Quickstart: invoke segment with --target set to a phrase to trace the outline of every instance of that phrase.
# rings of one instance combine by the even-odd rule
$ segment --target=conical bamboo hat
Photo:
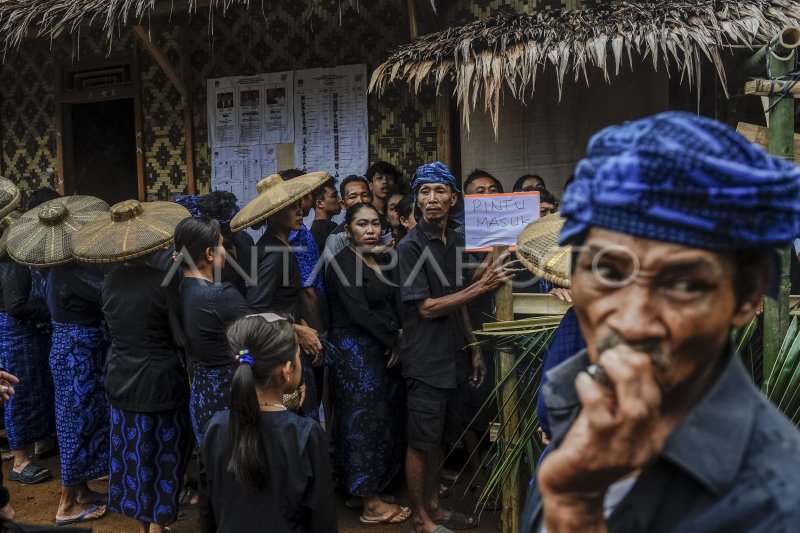
[[[559,246],[559,236],[565,220],[557,213],[553,213],[537,220],[528,225],[520,234],[517,241],[517,258],[534,274],[553,283],[566,287],[570,287],[570,266],[572,246]]]
[[[51,200],[26,213],[10,228],[7,245],[8,254],[19,263],[36,267],[45,267],[68,263],[73,260],[72,245],[72,237],[75,232],[99,215],[108,212],[109,207],[107,203],[98,198],[90,196],[69,196]]]
[[[0,219],[4,217],[17,208],[21,202],[21,194],[19,188],[11,181],[5,178],[0,177]]]
[[[116,263],[144,256],[167,246],[173,242],[175,228],[180,221],[191,216],[189,211],[176,203],[160,201],[140,203],[136,200],[127,200],[113,205],[107,214],[100,215],[77,231],[72,238],[73,256],[79,261],[89,263]]]
[[[8,256],[7,249],[7,245],[8,235],[10,231],[10,227],[21,217],[21,213],[18,211],[13,211],[0,220],[0,228],[2,231],[2,235],[0,235],[0,260],[4,259]]]
[[[239,231],[263,222],[271,215],[299,200],[307,194],[318,188],[331,177],[325,172],[314,172],[284,181],[279,174],[274,174],[260,181],[257,185],[258,196],[237,213],[231,222],[230,226],[233,231]]]

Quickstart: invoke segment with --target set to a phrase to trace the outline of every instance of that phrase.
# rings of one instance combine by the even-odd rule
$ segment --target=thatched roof
[[[702,57],[712,60],[725,87],[726,79],[719,48],[734,45],[758,46],[765,43],[784,27],[797,24],[800,19],[800,4],[795,0],[650,0],[649,2],[604,4],[591,9],[563,11],[539,11],[532,14],[515,14],[501,13],[491,18],[437,33],[422,36],[398,48],[373,73],[370,90],[381,92],[390,84],[398,80],[405,81],[417,92],[425,82],[434,82],[437,89],[446,78],[454,81],[454,93],[462,109],[464,123],[468,128],[468,117],[481,95],[486,109],[491,113],[496,132],[501,93],[506,85],[514,96],[524,100],[528,91],[533,92],[537,73],[547,67],[556,69],[560,91],[568,71],[572,69],[576,81],[583,77],[588,81],[587,68],[592,65],[601,68],[608,81],[611,72],[618,73],[626,55],[632,68],[635,56],[651,58],[654,68],[665,65],[691,81],[699,80]]]
[[[32,36],[55,38],[62,34],[71,34],[84,24],[95,24],[102,25],[110,41],[122,27],[147,21],[151,15],[169,13],[196,13],[203,8],[208,12],[217,10],[223,14],[233,6],[248,6],[251,0],[0,0],[0,42],[4,42],[5,50],[17,48],[25,37]],[[266,9],[268,0],[254,0],[253,4]],[[306,0],[311,8],[317,5],[323,0]],[[338,0],[340,4],[352,4],[354,0]]]

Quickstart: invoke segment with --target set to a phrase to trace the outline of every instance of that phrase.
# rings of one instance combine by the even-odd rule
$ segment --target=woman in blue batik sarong
[[[170,245],[175,226],[189,215],[187,210],[171,202],[150,202],[143,204],[132,199],[111,206],[110,213],[101,215],[75,233],[72,239],[74,254],[78,260],[93,263],[115,263],[119,265],[107,275],[102,290],[103,311],[112,341],[104,376],[104,385],[110,404],[109,510],[137,519],[140,533],[162,533],[165,527],[177,520],[181,486],[192,433],[188,413],[188,379],[179,347],[184,341],[178,321],[178,277],[169,272],[171,249],[152,253],[153,248]]]
[[[12,261],[2,248],[0,252],[0,348],[0,366],[20,379],[21,383],[16,387],[16,393],[5,405],[4,410],[9,446],[15,458],[8,480],[29,484],[40,483],[53,477],[49,470],[36,464],[29,459],[31,445],[35,445],[34,452],[38,458],[55,447],[50,437],[55,431],[54,414],[53,383],[48,361],[51,346],[50,317],[46,306],[44,280],[38,271]]]
[[[47,299],[53,327],[50,363],[55,389],[56,425],[61,467],[61,498],[56,518],[57,525],[67,525],[99,518],[106,513],[106,495],[92,492],[87,483],[107,475],[109,456],[109,405],[103,386],[103,370],[109,345],[109,337],[101,310],[100,293],[106,269],[87,265],[71,264],[49,268],[47,279]]]
[[[176,226],[175,235],[176,260],[183,266],[184,278],[180,284],[180,305],[181,323],[186,340],[187,359],[191,367],[190,413],[196,440],[199,446],[207,422],[218,412],[229,408],[230,387],[236,362],[229,349],[226,338],[226,327],[238,318],[249,313],[250,308],[234,285],[224,282],[216,283],[214,279],[215,269],[222,270],[226,257],[219,222],[207,217],[194,217],[182,221]]]
[[[402,404],[403,385],[394,348],[401,333],[394,298],[395,288],[381,272],[380,259],[369,252],[378,245],[381,229],[379,213],[371,204],[359,203],[347,209],[345,225],[350,245],[336,255],[326,271],[326,284],[332,319],[331,339],[337,348],[331,366],[333,394],[338,433],[337,460],[340,476],[347,492],[363,499],[363,513],[360,520],[363,524],[398,523],[407,520],[411,515],[410,509],[383,502],[379,496],[399,470],[404,446]]]

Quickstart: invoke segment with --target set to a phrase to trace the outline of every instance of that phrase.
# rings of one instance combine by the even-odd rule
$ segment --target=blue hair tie
[[[254,361],[248,349],[244,349],[239,351],[239,364],[247,364],[252,367],[254,365]]]

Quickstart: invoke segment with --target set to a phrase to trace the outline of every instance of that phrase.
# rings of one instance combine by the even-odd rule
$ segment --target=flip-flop
[[[99,516],[93,517],[87,517],[101,508],[97,505],[93,505],[78,516],[73,518],[59,520],[57,519],[55,523],[59,527],[71,525],[93,521],[103,517],[107,512],[107,507],[102,506],[102,512]]]
[[[359,519],[360,523],[366,525],[393,524],[397,524],[407,521],[411,516],[410,509],[406,507],[399,507],[395,512],[385,517],[374,519],[367,518],[362,514]],[[403,513],[408,513],[407,517],[400,520],[394,520]]]
[[[16,472],[13,467],[9,475],[9,480],[19,482],[23,484],[37,484],[48,480],[52,478],[51,472],[47,469],[38,466],[31,462],[23,468],[21,472]]]
[[[454,510],[450,510],[451,515],[449,519],[445,520],[432,520],[437,524],[443,526],[451,530],[457,531],[478,528],[479,521],[463,513]]]

